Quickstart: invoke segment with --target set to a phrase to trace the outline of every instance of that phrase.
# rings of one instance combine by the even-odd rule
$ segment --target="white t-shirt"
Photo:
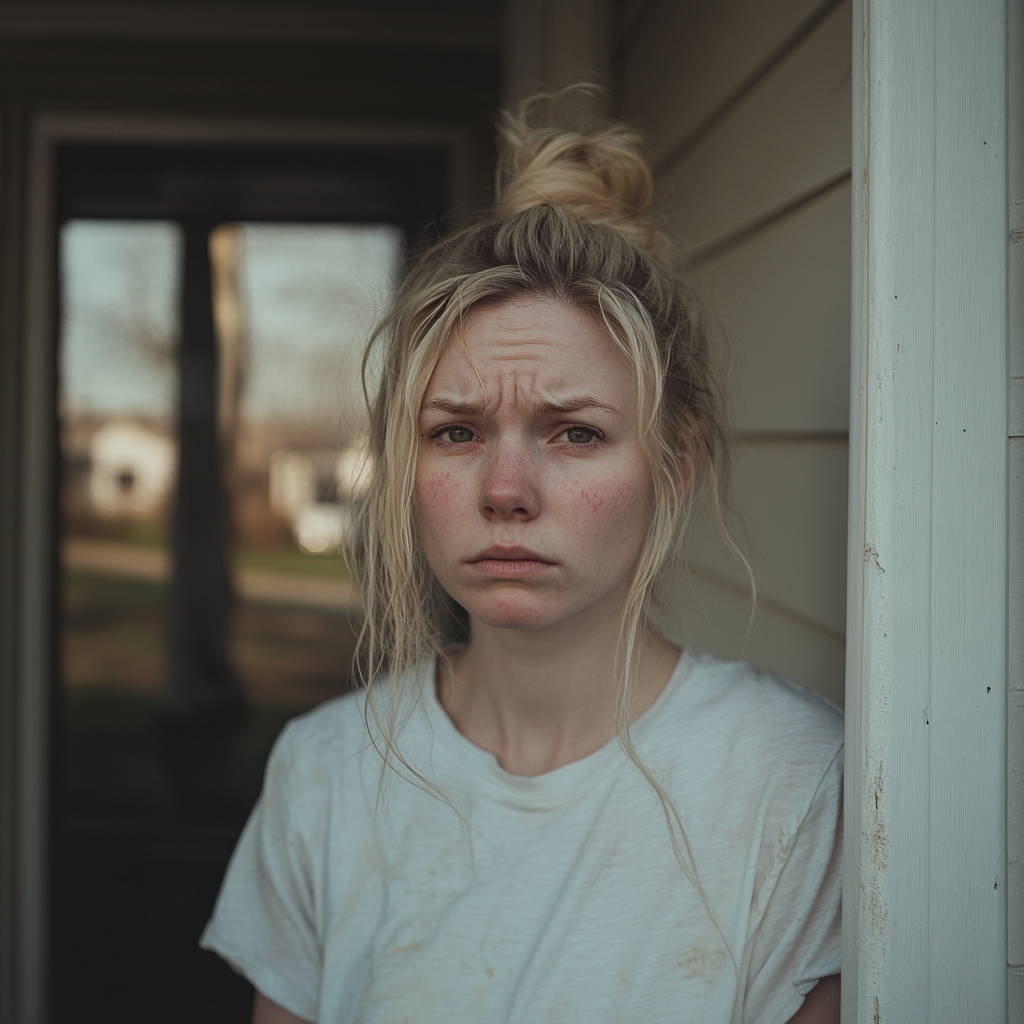
[[[424,668],[420,700],[401,731],[400,752],[413,767],[438,785],[453,806],[389,771],[381,788],[380,757],[369,741],[362,694],[333,700],[287,725],[269,761],[264,791],[239,842],[202,945],[219,953],[268,997],[300,1017],[323,1024],[539,1024],[545,1022],[668,1024],[774,1024],[788,1020],[815,982],[840,968],[841,712],[824,699],[749,666],[685,652],[662,695],[631,729],[635,747],[678,809],[705,899],[679,867],[659,799],[616,741],[580,760],[536,777],[514,776],[458,732],[436,700],[432,670]]]

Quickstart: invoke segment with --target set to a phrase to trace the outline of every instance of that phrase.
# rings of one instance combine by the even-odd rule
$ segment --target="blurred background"
[[[591,80],[606,90],[587,101],[591,113],[624,117],[641,128],[657,181],[660,223],[690,255],[729,388],[737,536],[755,569],[763,598],[753,620],[745,571],[719,539],[711,516],[697,517],[685,565],[669,580],[659,617],[676,642],[755,661],[842,702],[844,666],[850,230],[850,0],[295,0],[0,1],[0,1020],[27,1024],[248,1021],[252,988],[197,943],[238,833],[258,793],[267,752],[286,719],[348,689],[359,611],[339,548],[365,480],[365,416],[359,380],[362,348],[410,252],[488,207],[494,175],[493,118],[502,105],[539,90]]]
[[[53,1019],[182,1019],[201,1003],[212,1021],[234,994],[236,1018],[244,1019],[249,993],[218,964],[191,947],[239,828],[257,792],[267,749],[285,720],[346,689],[358,615],[340,547],[352,503],[363,489],[365,414],[359,387],[361,350],[405,252],[405,233],[397,224],[237,223],[218,225],[206,236],[216,355],[201,386],[216,397],[189,453],[182,412],[193,396],[182,393],[184,230],[176,221],[67,219],[59,238],[61,312],[59,394],[62,466],[60,774],[55,863]],[[179,466],[186,482],[191,470],[222,479],[221,512],[201,484],[193,512],[179,493]],[[206,991],[195,986],[205,972],[211,975]]]
[[[361,385],[363,351],[408,251],[438,232],[448,203],[444,154],[427,148],[200,146],[64,146],[56,160],[56,375],[60,465],[57,700],[54,709],[50,1020],[244,1020],[253,999],[249,985],[195,945],[235,841],[257,795],[269,747],[287,719],[347,690],[359,613],[340,548],[366,481],[366,409]]]

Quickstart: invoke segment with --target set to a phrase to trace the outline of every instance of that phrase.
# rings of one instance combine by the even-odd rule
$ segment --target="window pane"
[[[355,636],[352,588],[338,548],[351,515],[351,503],[360,490],[366,423],[359,367],[365,343],[388,294],[405,245],[400,230],[390,225],[324,225],[242,224],[237,238],[241,364],[232,487],[237,541],[235,583],[245,600],[239,612],[235,654],[253,697],[270,705],[308,706],[345,689]]]

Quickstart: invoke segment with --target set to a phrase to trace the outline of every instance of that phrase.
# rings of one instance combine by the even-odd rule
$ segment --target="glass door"
[[[238,833],[256,796],[268,750],[285,720],[346,690],[359,613],[339,546],[365,481],[365,412],[358,381],[361,349],[392,284],[405,248],[403,229],[387,223],[209,222],[195,243],[195,226],[175,220],[78,218],[67,220],[60,231],[60,429],[62,461],[61,687],[56,729],[51,1018],[55,1022],[247,1022],[252,999],[250,986],[197,944]],[[203,300],[212,323],[206,354],[188,334]],[[207,531],[207,549],[187,535],[190,522]],[[213,600],[202,616],[190,615],[189,602]],[[226,588],[216,600],[217,567],[222,559]]]

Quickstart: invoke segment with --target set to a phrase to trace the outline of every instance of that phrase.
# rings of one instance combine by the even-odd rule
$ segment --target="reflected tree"
[[[215,224],[200,219],[184,221],[184,266],[181,297],[181,334],[177,352],[179,392],[179,471],[172,530],[174,564],[170,596],[168,674],[164,697],[165,754],[178,783],[190,797],[231,797],[233,758],[227,741],[243,720],[246,704],[243,686],[229,654],[229,629],[234,596],[227,556],[230,530],[230,505],[225,480],[225,459],[232,434],[241,361],[238,355],[238,331],[234,331],[233,356],[223,359],[217,336],[210,240]],[[233,377],[225,382],[223,369]]]

